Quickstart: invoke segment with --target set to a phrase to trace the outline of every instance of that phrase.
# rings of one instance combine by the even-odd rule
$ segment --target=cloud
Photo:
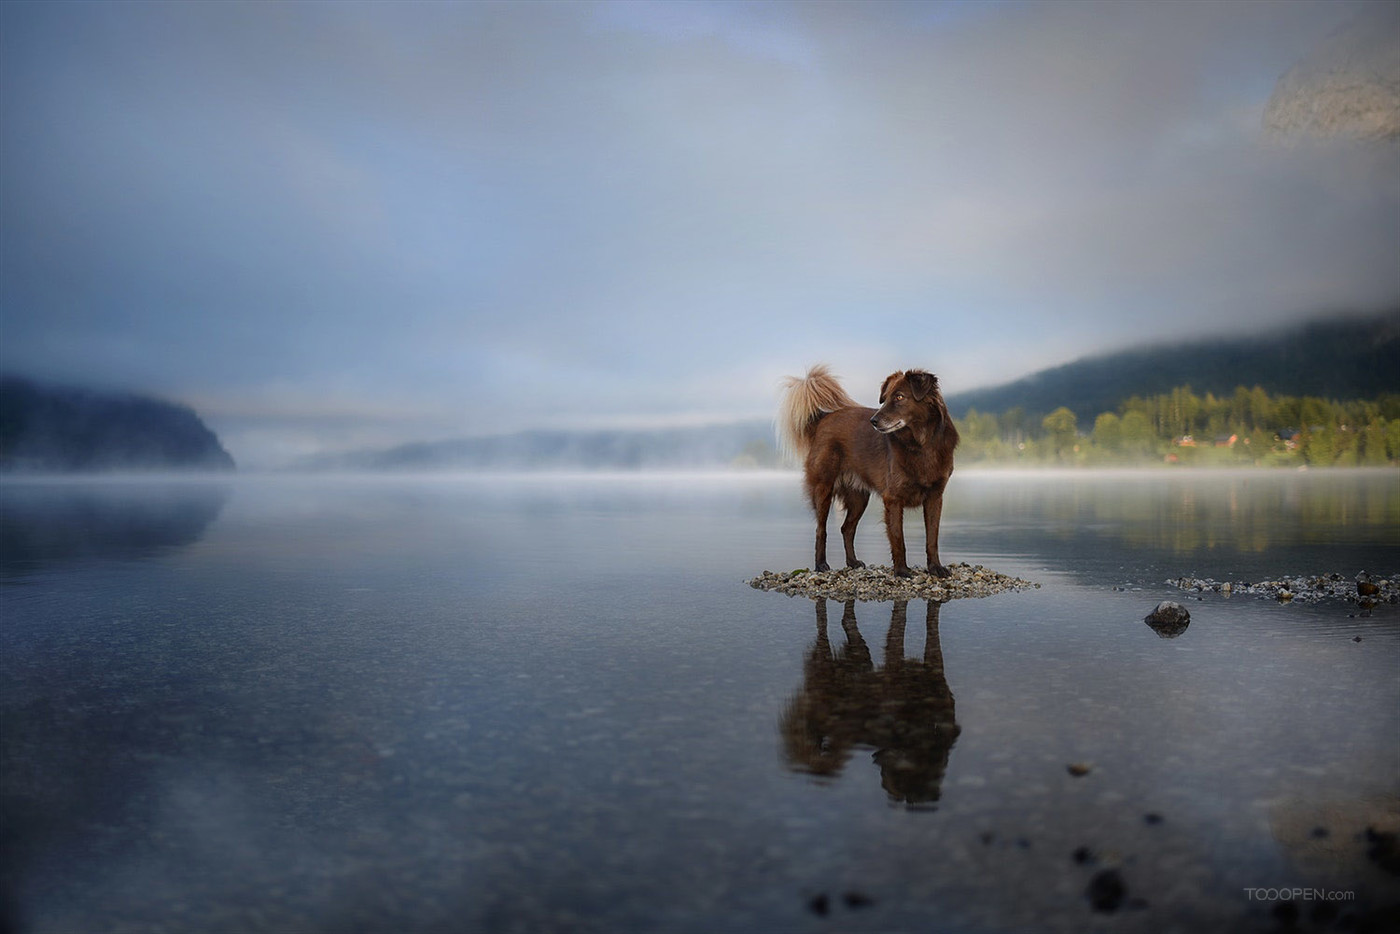
[[[1330,35],[1280,79],[1264,113],[1264,125],[1284,140],[1298,133],[1326,138],[1345,137],[1367,140],[1394,140],[1400,137],[1400,44],[1395,40],[1400,33],[1400,10],[1392,4],[1373,4],[1345,26]]]
[[[348,435],[298,411],[356,412],[374,436],[498,431],[504,411],[518,424],[596,423],[768,412],[778,377],[827,359],[857,387],[910,364],[935,368],[950,391],[1012,379],[1033,368],[1147,339],[1271,325],[1321,310],[1376,307],[1400,299],[1392,246],[1400,232],[1400,179],[1395,152],[1340,140],[1277,148],[1261,135],[1262,113],[1280,76],[1365,7],[1352,4],[621,4],[245,4],[7,5],[0,37],[0,321],[6,338],[0,364],[44,376],[133,385],[199,401],[245,427],[265,450],[335,446]]]

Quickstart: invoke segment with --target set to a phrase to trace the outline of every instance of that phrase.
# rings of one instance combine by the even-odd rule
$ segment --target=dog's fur
[[[847,511],[841,527],[848,567],[862,567],[854,552],[854,533],[872,492],[881,496],[895,574],[909,577],[903,530],[903,509],[921,506],[924,514],[928,570],[945,578],[949,573],[939,559],[938,539],[944,489],[953,470],[953,456],[959,437],[940,392],[936,376],[922,370],[896,371],[885,380],[879,394],[880,409],[857,406],[823,364],[811,368],[805,377],[788,377],[777,424],[780,448],[803,461],[806,489],[816,515],[815,569],[826,570],[826,524],[833,498],[839,498]]]

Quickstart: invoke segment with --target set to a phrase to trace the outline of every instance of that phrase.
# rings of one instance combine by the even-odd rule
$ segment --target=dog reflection
[[[858,629],[854,600],[845,603],[841,624],[847,638],[844,648],[834,652],[829,641],[826,600],[816,601],[817,639],[806,660],[803,687],[788,704],[780,723],[788,762],[794,769],[818,776],[836,776],[858,747],[873,749],[873,760],[880,766],[883,787],[894,802],[930,806],[938,802],[952,747],[960,731],[955,719],[954,699],[946,680],[938,629],[940,604],[931,600],[927,606],[925,647],[922,660],[904,657],[907,602],[896,602],[893,608],[882,668],[875,668],[869,648]]]

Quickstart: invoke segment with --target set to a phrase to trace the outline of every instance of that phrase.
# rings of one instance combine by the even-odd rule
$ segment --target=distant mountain
[[[309,470],[422,471],[443,470],[623,470],[703,468],[721,466],[770,467],[778,464],[771,423],[763,419],[703,427],[620,431],[531,431],[508,435],[409,444],[379,451],[362,451],[314,457],[296,466]]]
[[[1188,383],[1198,393],[1231,394],[1237,385],[1260,386],[1273,394],[1313,395],[1346,400],[1400,392],[1400,311],[1383,316],[1322,321],[1257,337],[1207,340],[1133,350],[1084,360],[1042,372],[1004,386],[949,396],[949,406],[959,418],[971,408],[997,413],[1018,406],[1037,418],[1064,404],[1084,418],[1117,409],[1129,396],[1159,394]],[[387,449],[356,451],[312,457],[293,466],[301,470],[352,471],[634,470],[708,468],[729,466],[776,467],[780,462],[773,445],[773,425],[766,419],[698,427],[648,430],[532,431],[515,434],[407,444]]]
[[[1083,418],[1114,410],[1130,397],[1163,393],[1187,384],[1197,393],[1230,394],[1238,386],[1260,386],[1271,394],[1306,395],[1342,400],[1373,398],[1384,393],[1400,392],[1400,310],[1381,315],[1319,320],[1291,328],[1247,337],[1204,339],[1167,346],[1147,347],[1089,358],[1044,371],[1002,386],[950,395],[947,401],[955,417],[964,417],[970,409],[997,414],[1019,406],[1030,416],[1040,416],[1064,405]]]
[[[235,465],[215,434],[187,407],[141,396],[41,384],[19,376],[0,377],[0,472],[62,472],[116,470],[233,470]]]

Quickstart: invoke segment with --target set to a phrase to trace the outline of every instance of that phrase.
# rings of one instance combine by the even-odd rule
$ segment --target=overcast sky
[[[946,393],[995,384],[1091,353],[1160,339],[1268,329],[1321,312],[1377,309],[1400,300],[1400,159],[1396,145],[1268,138],[1260,118],[1279,77],[1360,14],[1367,32],[1400,44],[1394,7],[1342,3],[1129,4],[314,3],[5,3],[0,19],[0,365],[44,378],[141,389],[194,404],[242,465],[267,465],[320,450],[552,426],[638,425],[770,415],[781,376],[827,360],[865,402],[889,370],[918,365],[940,373]]]

